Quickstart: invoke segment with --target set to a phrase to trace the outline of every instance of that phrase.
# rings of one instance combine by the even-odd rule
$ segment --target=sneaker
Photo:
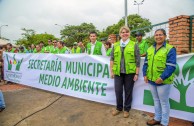
[[[6,108],[0,108],[0,112],[1,112]]]
[[[121,111],[120,111],[116,109],[115,108],[112,112],[113,117],[114,116],[118,115]]]
[[[157,121],[153,119],[148,121],[147,120],[147,125],[152,126],[161,124],[160,123],[160,121]]]
[[[125,111],[124,112],[123,117],[126,118],[130,117],[129,116],[129,112]]]

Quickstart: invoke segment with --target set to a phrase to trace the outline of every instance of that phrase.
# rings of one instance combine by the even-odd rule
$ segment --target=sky
[[[84,22],[89,23],[93,23],[98,30],[106,29],[106,27],[114,24],[118,22],[124,15],[124,0],[0,0],[0,26],[4,25],[8,25],[8,27],[4,26],[1,29],[1,36],[10,39],[10,41],[14,43],[18,39],[22,37],[21,35],[22,31],[21,28],[32,29],[36,31],[36,33],[47,33],[55,35],[56,37],[60,37],[60,31],[64,25],[79,25]],[[194,15],[194,0],[144,0],[143,4],[139,6],[139,15],[150,20],[154,24],[155,24],[167,21],[171,18],[176,16],[183,15]],[[127,0],[128,10],[128,15],[138,13],[138,6],[134,4],[134,0]],[[143,0],[135,0],[139,3]],[[58,24],[62,26],[60,26],[54,24]]]

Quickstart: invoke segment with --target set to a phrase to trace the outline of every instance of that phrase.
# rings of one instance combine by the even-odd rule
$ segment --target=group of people
[[[117,42],[110,37],[109,37],[107,41],[103,43],[97,40],[97,32],[89,32],[89,37],[90,41],[85,47],[82,42],[74,42],[72,50],[66,47],[62,41],[53,40],[48,40],[48,44],[45,48],[42,42],[35,47],[32,43],[30,50],[26,50],[21,47],[19,51],[21,53],[29,52],[30,53],[52,53],[57,54],[80,53],[87,53],[91,55],[95,55],[110,56],[110,70],[111,78],[114,78],[114,83],[116,98],[116,108],[112,111],[112,115],[115,116],[123,112],[123,117],[125,118],[129,117],[129,112],[131,108],[133,89],[135,81],[137,81],[139,76],[140,66],[140,57],[144,55],[145,59],[143,66],[143,74],[145,83],[149,86],[153,97],[155,110],[155,114],[154,119],[148,121],[146,125],[156,125],[167,126],[169,122],[169,111],[170,113],[169,97],[171,86],[174,76],[174,72],[176,68],[176,49],[165,41],[166,37],[166,33],[164,29],[160,29],[156,30],[154,35],[155,43],[149,47],[146,41],[142,39],[143,36],[139,31],[136,35],[136,42],[130,40],[130,29],[126,26],[120,27],[119,35],[121,39]],[[4,97],[1,97],[1,91],[0,93],[0,108],[5,108],[5,104],[2,102]],[[7,52],[15,52],[15,50],[11,48],[11,44],[7,44]],[[123,91],[124,93],[124,101],[123,98]]]

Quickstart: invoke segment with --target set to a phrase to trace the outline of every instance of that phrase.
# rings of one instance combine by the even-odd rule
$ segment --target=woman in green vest
[[[173,46],[166,43],[166,33],[164,29],[159,29],[155,31],[154,39],[155,37],[155,42],[152,46],[148,48],[143,67],[143,74],[145,83],[148,83],[148,85],[152,94],[153,100],[154,100],[154,104],[155,112],[154,119],[147,121],[147,125],[153,126],[151,125],[157,125],[159,124],[163,126],[167,126],[169,122],[169,114],[170,110],[169,97],[170,93],[171,85],[173,82],[174,76],[174,72],[176,68],[176,50]]]
[[[111,45],[111,43],[107,41],[108,42],[105,42],[106,55],[106,56],[110,56],[112,50]]]
[[[132,41],[129,39],[130,35],[130,31],[128,27],[124,26],[120,28],[119,34],[121,38],[122,39],[118,42],[114,43],[111,54],[110,63],[111,78],[114,78],[114,83],[116,98],[116,109],[112,111],[112,115],[115,116],[122,112],[124,110],[123,116],[125,118],[129,117],[129,112],[131,108],[132,96],[133,89],[134,85],[134,83],[138,78],[140,63],[140,55],[139,48],[136,42]],[[125,93],[124,102],[124,106],[123,103],[123,86],[124,88],[124,95]]]

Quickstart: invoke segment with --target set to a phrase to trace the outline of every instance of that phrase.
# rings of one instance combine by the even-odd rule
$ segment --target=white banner
[[[63,94],[71,96],[89,100],[103,103],[108,104],[115,105],[116,102],[114,88],[114,81],[110,77],[109,64],[110,60],[109,57],[96,56],[84,54],[25,54],[3,53],[4,63],[4,74],[5,80],[41,89]],[[194,121],[194,57],[194,53],[189,55],[179,56],[177,60],[177,64],[176,75],[172,88],[170,97],[171,111],[171,116],[191,121]],[[140,72],[139,78],[134,87],[132,108],[136,109],[150,112],[154,112],[153,104],[153,100],[147,84],[144,83],[143,78],[142,72]],[[144,58],[141,58],[141,66],[140,71],[142,68]]]

